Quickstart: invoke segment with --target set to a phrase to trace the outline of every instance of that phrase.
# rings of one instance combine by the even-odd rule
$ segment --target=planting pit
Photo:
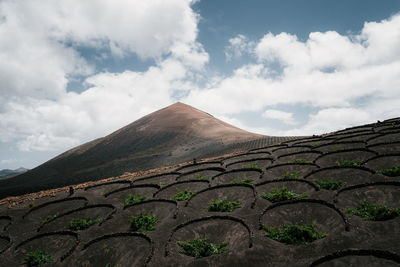
[[[354,161],[358,161],[363,162],[367,160],[376,156],[375,152],[365,150],[355,149],[357,150],[343,151],[333,152],[325,154],[316,159],[315,164],[322,168],[329,167],[337,166],[338,162],[343,161],[341,160]]]
[[[145,266],[151,259],[153,251],[151,240],[145,235],[137,233],[118,233],[110,235],[106,235],[93,240],[84,245],[84,247],[82,251],[76,253],[75,258],[79,258],[79,261],[71,261],[71,266],[89,267],[106,266],[114,267],[115,266]],[[118,246],[114,245],[118,243]]]
[[[262,171],[261,170],[253,169],[237,169],[239,170],[234,170],[220,174],[220,175],[215,176],[211,182],[211,185],[229,184],[233,182],[236,179],[242,180],[246,179],[253,180],[253,184],[259,182],[260,177],[262,173]]]
[[[306,176],[305,179],[313,182],[322,180],[327,179],[337,181],[341,180],[347,183],[343,186],[349,186],[358,184],[362,184],[366,182],[371,181],[373,175],[372,171],[361,168],[353,167],[330,167],[321,169],[315,171]]]
[[[96,205],[92,206],[89,206],[71,211],[67,213],[61,214],[57,217],[47,223],[42,224],[41,228],[39,229],[41,232],[64,231],[69,230],[69,226],[71,221],[78,219],[83,219],[90,218],[93,220],[97,220],[97,222],[88,229],[95,227],[103,222],[106,219],[114,212],[115,208],[110,205]]]
[[[309,202],[313,200],[297,200],[293,201],[289,201],[281,204],[279,203],[273,205],[267,208],[260,217],[260,226],[263,225],[270,227],[280,228],[283,224],[288,225],[309,225],[314,223],[319,231],[328,234],[328,237],[337,233],[345,231],[346,225],[342,216],[338,211],[321,202]]]
[[[184,181],[186,182],[182,182],[176,183],[162,189],[155,194],[154,197],[162,199],[170,199],[178,193],[184,190],[188,190],[192,192],[197,192],[205,189],[209,187],[209,183],[206,181]]]

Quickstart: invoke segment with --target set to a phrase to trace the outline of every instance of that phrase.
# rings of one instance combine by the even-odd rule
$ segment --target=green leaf
[[[44,223],[45,223],[52,220],[60,215],[60,214],[58,211],[57,213],[53,215],[49,215],[44,218],[43,218],[41,222]]]
[[[248,165],[244,165],[242,168],[250,168],[262,170],[262,167],[257,165],[258,164],[252,163]]]
[[[55,261],[47,251],[43,250],[44,251],[37,250],[36,251],[30,252],[26,255],[26,257],[22,260],[21,264],[26,264],[29,266],[40,266],[46,263],[50,263]]]
[[[126,206],[132,204],[133,204],[146,200],[146,196],[142,196],[139,194],[133,194],[135,195],[129,194],[127,198],[121,203],[122,206]]]
[[[339,189],[347,183],[341,180],[332,180],[325,178],[320,180],[315,181],[321,189],[332,190],[337,190]]]
[[[240,207],[241,203],[238,201],[233,201],[231,202],[225,199],[221,200],[215,200],[211,201],[207,209],[207,211],[214,212],[231,212],[235,209]]]
[[[288,163],[313,163],[311,161],[300,158],[298,158],[293,161]]]
[[[206,176],[201,175],[197,175],[195,179],[197,180],[204,181],[210,181],[210,178]]]
[[[400,176],[400,167],[395,165],[393,167],[388,169],[384,169],[376,171],[376,173],[385,175],[386,176],[394,177],[396,176]]]
[[[389,220],[394,218],[400,215],[400,208],[389,208],[385,206],[372,204],[370,203],[366,200],[364,200],[357,206],[355,210],[348,209],[344,211],[352,216],[352,215],[356,215],[364,219],[365,220],[380,221]]]
[[[308,196],[307,194],[297,194],[290,191],[289,191],[285,186],[280,189],[272,189],[271,193],[265,194],[263,194],[259,195],[263,198],[268,200],[272,202],[276,202],[288,200],[294,200],[304,198]]]
[[[323,238],[327,236],[327,234],[319,232],[316,228],[314,223],[309,225],[282,225],[282,229],[267,226],[263,224],[263,229],[267,232],[265,236],[272,238],[272,239],[286,244],[297,245],[301,245],[310,243],[315,240]]]
[[[341,159],[342,160],[337,161],[336,164],[336,165],[341,167],[344,166],[360,166],[362,162],[362,161],[358,159],[353,161]]]
[[[183,201],[188,199],[195,193],[189,190],[185,189],[184,191],[180,191],[171,198],[174,200],[179,201]]]
[[[245,179],[235,179],[230,182],[230,184],[252,184],[253,182],[253,180],[251,179],[247,179],[247,178]]]
[[[87,218],[79,219],[75,219],[69,222],[69,229],[73,231],[83,230],[86,229],[95,224],[100,220],[98,219],[94,219],[94,220],[89,217]]]
[[[136,231],[143,232],[152,231],[156,229],[154,225],[158,223],[159,219],[155,215],[151,215],[140,213],[135,215],[137,216],[132,216],[129,221],[131,225],[131,230]]]
[[[295,171],[293,172],[288,172],[280,176],[278,179],[300,179],[300,177],[301,171]]]
[[[220,244],[210,243],[207,238],[202,239],[200,238],[196,238],[198,239],[193,239],[188,241],[188,243],[186,243],[179,241],[177,243],[179,246],[183,248],[183,250],[179,251],[180,253],[197,258],[200,258],[210,256],[216,254],[221,254],[226,252],[229,250],[225,247],[229,244],[228,243],[224,243]]]

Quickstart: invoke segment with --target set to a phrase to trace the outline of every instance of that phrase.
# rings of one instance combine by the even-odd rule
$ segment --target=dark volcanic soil
[[[6,205],[0,206],[0,266],[16,266],[30,252],[36,250],[46,250],[56,262],[43,266],[376,266],[400,266],[400,216],[379,221],[365,220],[356,215],[350,216],[345,210],[354,209],[362,201],[394,208],[400,208],[400,172],[381,174],[381,170],[400,166],[400,151],[392,149],[400,142],[400,119],[392,119],[384,122],[351,128],[327,135],[289,141],[273,146],[262,147],[217,161],[202,162],[142,176],[131,180],[119,179],[77,190],[71,195],[64,191],[58,193],[53,197],[46,197],[8,209]],[[289,245],[266,237],[262,225],[279,228],[283,225],[304,225],[313,223],[325,237],[303,245]],[[228,252],[198,259],[182,254],[178,241],[186,242],[196,238],[207,238],[214,243],[227,243]],[[144,233],[133,231],[130,226],[129,219],[140,212],[158,216],[155,230]],[[260,196],[284,186],[296,194],[308,194],[303,199],[271,202]],[[206,207],[214,199],[226,199],[230,201],[240,201],[240,207],[230,212],[209,212]],[[99,220],[86,230],[70,230],[69,225],[70,220],[88,217]],[[325,178],[346,182],[341,188],[334,190],[321,189],[316,182]],[[140,202],[125,206],[121,204],[130,194],[138,194],[146,198]],[[194,193],[191,197],[182,201],[172,200],[177,193],[186,189]],[[235,180],[253,180],[248,184],[230,184]],[[53,219],[43,223],[43,217],[58,214]],[[346,160],[351,166],[342,166]]]

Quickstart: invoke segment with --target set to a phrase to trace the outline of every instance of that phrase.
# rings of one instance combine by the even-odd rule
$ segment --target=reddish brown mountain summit
[[[130,146],[134,142],[144,144],[145,140],[150,142],[144,146],[153,147],[165,139],[174,143],[171,152],[175,150],[178,153],[182,153],[181,149],[185,149],[193,144],[200,142],[209,142],[225,144],[247,141],[253,139],[261,138],[265,136],[248,132],[231,125],[220,120],[207,113],[182,103],[178,102],[174,104],[145,116],[105,137],[85,144],[72,149],[60,155],[56,158],[62,158],[74,154],[81,154],[100,143],[105,146],[115,149],[117,145],[121,149],[126,146]]]
[[[209,140],[221,141],[226,144],[241,141],[247,141],[251,139],[259,138],[264,136],[245,131],[222,121],[205,112],[202,111],[185,104],[178,102],[177,103],[143,117],[143,120],[147,120],[145,125],[137,128],[132,127],[140,121],[140,120],[129,125],[114,133],[115,134],[125,131],[138,131],[146,134],[155,135],[164,132],[176,132],[183,136],[187,136]]]
[[[244,142],[265,137],[245,131],[217,119],[209,114],[179,102],[152,113],[122,128],[107,136],[76,147],[56,157],[34,169],[10,180],[0,182],[0,198],[10,195],[17,195],[45,189],[54,188],[117,175],[127,172],[150,169],[187,161],[224,150],[231,144]]]

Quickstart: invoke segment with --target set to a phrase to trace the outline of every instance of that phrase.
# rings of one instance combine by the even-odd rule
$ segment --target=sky
[[[400,116],[400,1],[396,0],[214,0],[85,0],[0,0],[0,169],[33,168],[61,153],[78,145],[109,134],[149,113],[179,101],[207,112],[218,118],[248,131],[269,135],[305,135],[320,134],[354,126]]]

